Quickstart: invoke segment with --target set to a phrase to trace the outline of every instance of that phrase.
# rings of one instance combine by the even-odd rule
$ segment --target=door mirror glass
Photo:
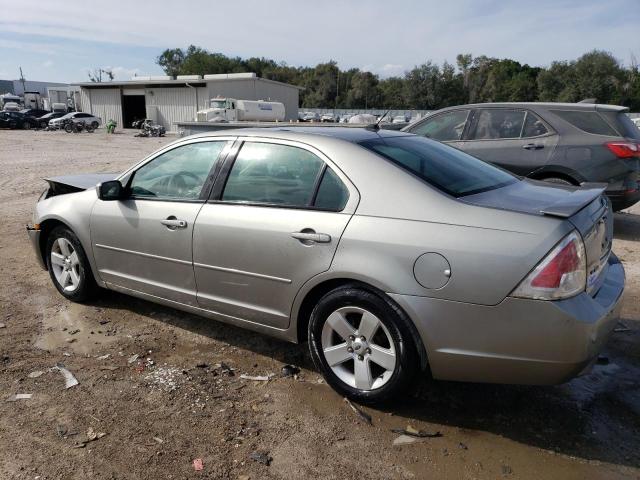
[[[125,190],[123,186],[120,181],[116,180],[112,180],[101,183],[97,186],[99,200],[108,201],[120,200],[126,197]]]

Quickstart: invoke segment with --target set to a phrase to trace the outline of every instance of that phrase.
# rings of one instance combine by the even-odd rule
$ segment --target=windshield
[[[218,108],[222,109],[226,108],[226,100],[211,100],[211,108]]]
[[[460,197],[498,188],[516,182],[516,177],[498,168],[449,146],[422,137],[412,136],[384,138],[362,142],[362,146],[380,155],[446,193],[456,197]]]

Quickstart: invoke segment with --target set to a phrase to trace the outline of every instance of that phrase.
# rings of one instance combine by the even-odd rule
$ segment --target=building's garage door
[[[192,88],[183,88],[147,88],[146,93],[146,102],[147,108],[151,107],[155,107],[156,111],[156,119],[158,123],[164,126],[169,131],[176,131],[175,122],[193,121],[195,119],[197,110],[199,107],[196,103],[203,104],[196,101],[196,90]]]
[[[110,119],[115,120],[120,128],[123,124],[122,115],[122,110],[120,90],[116,88],[112,89],[88,89],[90,104],[90,112],[88,112],[101,118],[104,126]]]

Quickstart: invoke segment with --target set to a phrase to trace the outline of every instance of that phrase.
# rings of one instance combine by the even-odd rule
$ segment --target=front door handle
[[[535,150],[544,148],[544,145],[540,144],[529,143],[522,146],[523,149],[531,150]]]
[[[297,232],[292,232],[291,235],[294,238],[306,244],[315,243],[329,243],[331,240],[331,236],[327,234],[323,233],[317,233],[310,229],[304,229],[303,231]]]
[[[171,216],[163,220],[161,220],[161,223],[171,230],[174,230],[179,228],[182,229],[187,227],[187,223],[186,221],[177,219],[175,216]]]

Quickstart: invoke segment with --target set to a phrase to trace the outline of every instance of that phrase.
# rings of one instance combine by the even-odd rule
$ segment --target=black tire
[[[576,184],[564,178],[558,177],[545,177],[547,178],[542,178],[541,180],[546,182],[555,184],[571,186],[576,186]]]
[[[99,126],[99,125],[97,121],[93,121],[91,124],[91,126],[94,130],[98,128]]]
[[[69,300],[76,302],[84,302],[92,297],[97,289],[97,285],[94,278],[85,252],[77,236],[70,230],[63,226],[57,226],[49,235],[47,239],[45,255],[46,255],[46,264],[52,281],[59,293]],[[79,280],[77,288],[71,290],[63,288],[57,278],[52,265],[52,251],[54,248],[54,243],[59,239],[66,239],[71,245],[77,254],[78,264],[76,269],[76,273]]]
[[[9,122],[9,128],[12,129],[16,129],[18,125],[17,126],[17,122],[13,121],[10,121],[12,122]]]
[[[73,133],[75,129],[74,130],[74,125],[71,123],[67,123],[64,127],[65,132],[69,133]]]
[[[308,329],[308,337],[311,356],[315,366],[321,373],[329,385],[342,395],[362,404],[374,404],[385,403],[399,397],[419,370],[419,360],[409,325],[410,320],[402,310],[386,296],[354,284],[337,288],[324,295],[317,303],[311,314]],[[375,315],[386,330],[385,335],[389,334],[396,352],[395,369],[384,385],[369,390],[356,388],[339,378],[329,365],[325,357],[322,344],[322,332],[328,317],[337,310],[346,307],[363,309]],[[358,362],[358,356],[354,354],[354,358],[344,363],[347,370],[349,362]]]
[[[30,130],[31,128],[31,123],[27,121],[26,120],[23,124],[23,129],[26,130]]]
[[[43,129],[47,128],[48,124],[48,122],[42,121],[44,122],[40,122],[40,128]]]
[[[88,133],[93,133],[95,129],[96,128],[92,125],[94,124],[90,124],[90,125],[85,126],[85,131]]]

